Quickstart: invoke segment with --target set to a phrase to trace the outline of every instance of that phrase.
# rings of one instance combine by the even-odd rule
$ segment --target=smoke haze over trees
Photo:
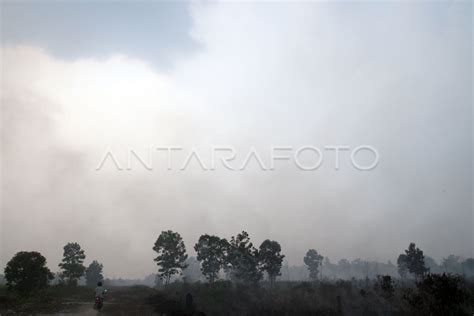
[[[188,1],[0,1],[0,126],[0,304],[0,314],[89,314],[98,281],[111,293],[104,303],[104,315],[262,315],[471,315],[474,310],[473,184],[474,174],[473,97],[473,3],[469,1]],[[105,291],[97,289],[99,304]]]
[[[180,3],[100,4],[2,1],[2,135],[2,241],[0,261],[2,268],[19,250],[37,250],[45,256],[50,270],[55,270],[63,255],[61,248],[68,240],[74,240],[87,250],[87,256],[103,263],[111,277],[142,278],[154,271],[153,252],[135,246],[148,243],[164,230],[179,231],[191,255],[196,257],[192,247],[203,233],[229,238],[245,228],[257,248],[265,239],[278,240],[290,265],[299,265],[307,250],[313,247],[336,264],[340,259],[394,262],[411,239],[438,263],[451,254],[472,259],[472,105],[471,2],[428,2],[408,4],[395,2],[345,3],[308,2],[288,3]],[[324,150],[324,164],[314,172],[296,171],[283,161],[275,161],[275,170],[260,171],[254,160],[246,172],[231,172],[223,167],[206,173],[193,163],[187,172],[167,171],[166,152],[157,153],[154,171],[148,171],[133,157],[131,170],[127,170],[127,148],[132,148],[147,162],[148,147],[177,145],[184,148],[175,158],[182,159],[194,146],[205,159],[210,144],[235,146],[237,166],[253,146],[268,166],[271,146],[315,146]],[[370,144],[380,152],[380,162],[372,172],[358,172],[351,167],[349,151],[341,151],[339,170],[335,170],[335,151],[325,151],[323,146],[346,145],[353,149],[359,144]],[[99,172],[94,169],[110,146],[124,170],[119,173],[112,165]],[[140,25],[140,36],[123,25]],[[129,254],[115,261],[117,253]],[[246,27],[237,27],[240,20]]]

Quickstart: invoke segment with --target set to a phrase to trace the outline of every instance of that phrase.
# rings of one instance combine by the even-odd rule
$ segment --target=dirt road
[[[80,315],[88,316],[93,315],[118,315],[116,316],[125,315],[157,315],[153,311],[153,307],[145,303],[146,294],[144,295],[138,291],[131,291],[127,288],[114,288],[109,290],[104,299],[104,306],[100,312],[94,310],[93,305],[94,303],[93,296],[89,302],[81,301],[67,301],[62,304],[61,312],[53,314],[42,314],[45,315],[57,315],[55,316],[63,315],[65,316]]]

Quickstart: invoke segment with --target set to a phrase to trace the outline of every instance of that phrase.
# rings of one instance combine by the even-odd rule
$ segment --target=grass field
[[[269,288],[268,284],[253,286],[221,281],[212,285],[205,283],[174,283],[162,288],[155,289],[144,286],[114,287],[108,289],[105,299],[104,307],[100,314],[107,315],[210,315],[216,316],[227,315],[231,316],[300,315],[472,315],[474,308],[474,283],[464,281],[453,288],[451,283],[437,285],[434,289],[429,283],[419,287],[413,281],[403,282],[395,281],[392,291],[385,290],[374,280],[361,280],[341,281],[325,281],[314,284],[307,282],[277,282],[274,288]],[[62,286],[52,286],[25,299],[7,291],[5,287],[0,288],[0,315],[18,314],[29,315],[96,315],[97,313],[92,307],[94,300],[94,289],[83,286],[72,287]]]

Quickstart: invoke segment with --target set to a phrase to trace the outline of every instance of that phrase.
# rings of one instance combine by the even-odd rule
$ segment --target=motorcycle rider
[[[102,307],[104,296],[107,290],[102,286],[102,282],[100,280],[97,284],[97,286],[95,289],[96,308],[100,309]]]

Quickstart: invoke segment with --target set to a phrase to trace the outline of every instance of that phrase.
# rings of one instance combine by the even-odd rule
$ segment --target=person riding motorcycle
[[[102,308],[103,304],[104,294],[108,291],[102,286],[102,282],[98,282],[97,285],[97,287],[95,289],[95,303],[94,308],[98,310],[99,310]]]

